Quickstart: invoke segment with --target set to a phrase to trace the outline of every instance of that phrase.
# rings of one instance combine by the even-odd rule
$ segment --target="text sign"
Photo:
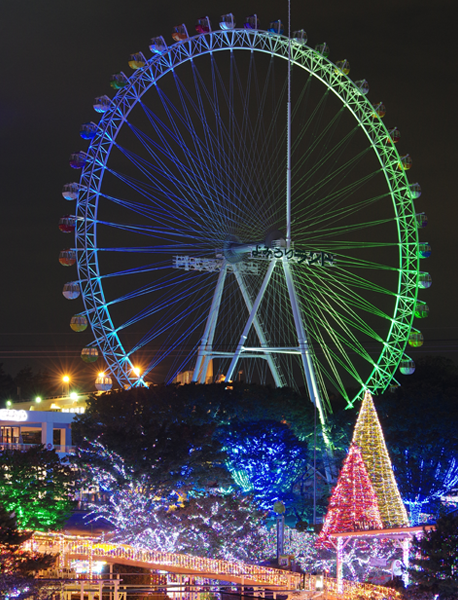
[[[5,421],[15,421],[17,422],[26,421],[28,417],[26,410],[4,409],[0,409],[0,420]]]
[[[323,266],[334,266],[336,261],[334,255],[328,252],[316,251],[302,251],[291,248],[278,247],[270,248],[265,246],[257,245],[256,247],[251,253],[251,258],[280,259],[285,258],[288,260],[292,260],[300,264],[304,264],[308,266],[314,265]]]

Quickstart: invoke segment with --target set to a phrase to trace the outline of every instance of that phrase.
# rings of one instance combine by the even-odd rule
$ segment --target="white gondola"
[[[159,37],[151,38],[151,43],[149,47],[150,51],[153,53],[161,53],[167,50],[167,45],[163,37],[161,36],[157,36]]]
[[[64,285],[62,293],[65,298],[71,300],[78,298],[80,295],[80,287],[78,283],[73,282],[69,282],[65,284]]]
[[[93,106],[94,110],[99,113],[103,113],[107,111],[111,103],[111,99],[107,96],[106,95],[95,98]]]
[[[300,30],[294,31],[292,35],[292,39],[296,44],[301,45],[305,45],[307,42],[307,33],[302,29]]]
[[[220,23],[219,22],[220,29],[225,30],[229,30],[234,29],[235,25],[236,25],[234,16],[232,13],[228,13],[230,14],[222,15]]]
[[[423,289],[427,289],[431,287],[432,283],[432,278],[430,274],[426,272],[420,272],[419,277],[419,284],[418,282],[419,287]]]
[[[415,371],[415,363],[413,360],[409,359],[405,359],[400,362],[399,371],[404,375],[412,375]]]
[[[367,80],[365,79],[361,79],[363,80],[359,80],[355,81],[355,84],[363,95],[367,95],[369,92],[369,84]]]
[[[68,183],[63,186],[62,193],[63,198],[69,201],[75,200],[77,199],[79,194],[80,188],[79,184],[75,182],[71,182],[73,183]]]
[[[99,375],[95,381],[95,388],[99,391],[107,391],[111,390],[112,386],[112,381],[111,377],[105,375],[104,373],[100,374]]]

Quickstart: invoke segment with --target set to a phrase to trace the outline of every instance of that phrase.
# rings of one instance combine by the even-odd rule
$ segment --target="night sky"
[[[78,133],[80,124],[98,118],[91,105],[96,95],[114,95],[109,85],[110,74],[121,71],[131,74],[127,62],[131,53],[141,50],[148,58],[150,38],[161,34],[170,44],[172,26],[185,22],[192,35],[197,17],[208,15],[216,29],[221,14],[232,12],[240,25],[248,14],[257,13],[263,27],[277,17],[287,22],[287,2],[233,0],[229,5],[218,1],[168,2],[113,0],[50,0],[34,2],[19,0],[3,0],[1,17],[2,77],[0,99],[2,228],[1,233],[2,260],[1,264],[0,361],[11,375],[26,365],[49,369],[56,373],[69,369],[85,372],[78,356],[81,348],[92,340],[91,333],[72,334],[68,321],[75,311],[61,295],[62,285],[72,277],[58,262],[59,250],[69,245],[57,228],[59,218],[73,209],[61,196],[62,185],[78,177],[67,164],[71,152],[86,148]],[[430,243],[434,254],[421,266],[433,276],[433,286],[419,295],[430,307],[430,318],[418,324],[426,340],[421,351],[409,350],[413,359],[420,354],[441,354],[458,359],[457,278],[456,274],[458,213],[456,187],[456,141],[458,134],[455,102],[457,98],[455,16],[451,0],[386,0],[382,2],[336,1],[307,2],[292,0],[292,29],[306,29],[311,47],[324,40],[331,46],[331,60],[349,59],[352,80],[367,78],[371,87],[369,98],[374,102],[383,100],[387,108],[386,125],[396,126],[401,130],[400,154],[409,153],[415,162],[408,180],[422,184],[422,197],[416,201],[417,210],[428,213],[429,227],[421,233],[421,239]]]

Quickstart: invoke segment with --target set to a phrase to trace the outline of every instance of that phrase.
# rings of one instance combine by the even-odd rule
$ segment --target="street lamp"
[[[63,386],[63,395],[69,395],[69,388],[70,378],[68,375],[64,375],[62,378]]]
[[[35,399],[35,402],[38,403],[36,404],[41,403],[42,399],[41,397],[37,396]]]
[[[277,564],[281,565],[280,564],[280,558],[284,552],[284,533],[285,519],[284,514],[286,509],[284,503],[280,501],[276,501],[273,506],[273,510],[276,514],[277,534]]]

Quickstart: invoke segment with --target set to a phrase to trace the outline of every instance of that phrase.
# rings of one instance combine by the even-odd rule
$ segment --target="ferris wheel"
[[[85,308],[72,318],[72,328],[79,331],[89,323],[95,336],[93,345],[83,349],[82,357],[89,361],[102,354],[110,373],[123,386],[144,385],[147,374],[161,373],[161,380],[171,381],[187,370],[196,382],[234,378],[298,387],[305,384],[324,421],[329,392],[342,395],[350,406],[367,389],[375,393],[385,390],[399,367],[406,374],[414,371],[414,363],[405,353],[406,345],[420,346],[423,339],[412,320],[428,316],[428,306],[417,298],[419,289],[431,286],[431,276],[420,269],[420,260],[428,257],[432,249],[417,234],[427,223],[426,215],[415,211],[414,202],[422,193],[418,184],[409,184],[406,173],[413,163],[409,155],[398,154],[399,129],[384,125],[385,105],[369,101],[367,80],[351,81],[348,60],[330,61],[327,43],[309,47],[303,29],[285,37],[280,20],[261,30],[255,14],[239,29],[232,14],[222,16],[219,30],[213,30],[208,16],[197,21],[197,35],[190,37],[185,25],[176,26],[170,47],[161,36],[151,39],[151,59],[138,52],[130,57],[131,76],[121,71],[110,78],[115,97],[99,96],[93,105],[101,120],[83,124],[80,136],[90,141],[87,149],[71,155],[70,166],[81,169],[80,182],[64,185],[63,198],[76,201],[75,213],[61,218],[61,230],[75,235],[74,247],[61,252],[61,264],[77,267],[77,279],[66,284],[63,294],[72,301],[81,295]],[[141,377],[133,368],[142,364]]]

